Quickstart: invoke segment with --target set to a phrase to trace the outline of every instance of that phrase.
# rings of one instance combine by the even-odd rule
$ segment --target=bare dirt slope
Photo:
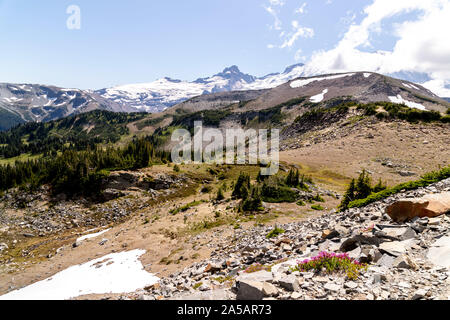
[[[348,178],[354,177],[363,169],[370,170],[375,180],[381,179],[391,185],[417,179],[424,173],[436,170],[450,163],[450,124],[413,124],[401,121],[387,122],[380,122],[367,119],[353,123],[351,118],[340,121],[329,127],[316,130],[285,140],[282,144],[281,160],[293,164],[297,164],[325,183],[343,187],[348,183]],[[342,127],[343,123],[347,124]]]

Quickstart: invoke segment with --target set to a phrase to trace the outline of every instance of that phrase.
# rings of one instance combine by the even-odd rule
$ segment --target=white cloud
[[[265,7],[265,9],[269,14],[273,16],[274,20],[274,22],[271,28],[277,30],[281,30],[281,25],[282,25],[281,21],[278,16],[277,12],[271,7]]]
[[[291,24],[292,24],[293,32],[287,35],[287,37],[284,42],[280,47],[281,48],[289,48],[293,46],[297,40],[301,37],[305,38],[309,38],[314,36],[314,31],[313,29],[301,26],[298,21],[294,20]]]
[[[282,41],[281,45],[268,44],[266,48],[271,49],[277,47],[281,49],[292,48],[299,38],[310,38],[314,36],[314,29],[302,26],[300,24],[297,20],[292,21],[291,24],[292,29],[290,31],[282,29],[282,23],[279,17],[279,8],[283,7],[286,3],[282,0],[269,0],[268,6],[264,7],[267,12],[274,17],[274,23],[270,27],[270,29],[274,29],[279,31],[279,37]],[[293,12],[296,13],[302,14],[306,13],[306,9],[307,3],[305,2],[297,9]],[[300,57],[296,52],[296,59],[304,59],[304,57]]]
[[[333,50],[315,52],[309,61],[307,69],[310,74],[353,71],[373,71],[383,73],[392,73],[402,71],[410,71],[427,73],[433,80],[429,84],[436,93],[442,95],[444,90],[444,85],[450,83],[450,43],[448,33],[450,29],[450,0],[431,0],[427,1],[417,0],[374,0],[372,4],[364,9],[366,16],[361,23],[351,25],[342,39]],[[394,25],[394,34],[398,39],[392,51],[365,52],[357,48],[364,47],[371,47],[370,35],[381,31],[381,22],[386,19],[404,13],[409,13],[418,9],[420,13],[414,21],[405,21]]]
[[[275,6],[284,6],[285,2],[282,0],[269,0],[270,5]]]
[[[296,13],[302,14],[306,13],[306,9],[307,3],[303,3],[300,8],[296,9],[295,12]]]
[[[282,0],[269,0],[269,6],[264,6],[265,10],[274,18],[274,22],[272,26],[271,25],[271,29],[280,30],[282,25],[280,18],[279,18],[277,10],[276,11],[275,7],[283,7],[285,4],[286,3]]]

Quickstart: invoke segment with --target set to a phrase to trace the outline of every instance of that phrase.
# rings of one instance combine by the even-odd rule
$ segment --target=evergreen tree
[[[372,192],[371,182],[371,178],[369,174],[364,170],[363,170],[356,182],[356,198],[359,199],[363,199],[369,196]]]
[[[244,173],[240,173],[240,175],[236,183],[232,194],[232,198],[235,199],[245,199],[248,197],[250,190],[251,186],[250,182],[250,178],[249,174]]]
[[[347,190],[339,207],[340,210],[344,210],[348,209],[348,207],[349,203],[355,200],[356,186],[356,182],[353,178]]]
[[[376,193],[383,191],[383,190],[387,189],[387,188],[386,184],[383,183],[380,177],[378,184],[373,187],[373,192]]]
[[[263,211],[264,209],[262,204],[262,200],[261,195],[259,188],[252,188],[251,193],[247,198],[242,201],[241,207],[241,211],[248,212],[256,212]]]
[[[223,190],[221,186],[218,190],[216,198],[217,201],[221,201],[225,199],[224,191]]]
[[[287,177],[285,181],[285,184],[290,187],[295,187],[295,188],[302,185],[304,183],[300,181],[300,174],[298,169],[294,170],[295,169],[290,169],[290,170]]]

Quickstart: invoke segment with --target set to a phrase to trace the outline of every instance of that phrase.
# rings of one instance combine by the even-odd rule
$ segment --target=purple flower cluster
[[[365,270],[367,266],[354,259],[350,258],[347,253],[337,254],[336,253],[320,252],[318,256],[308,259],[302,261],[298,261],[298,266],[293,269],[297,271],[304,272],[314,270],[318,272],[325,270],[327,273],[344,271],[350,279],[356,279],[358,276],[360,271]]]
[[[363,265],[358,261],[349,257],[350,256],[346,253],[336,254],[337,253],[320,252],[319,255],[302,261],[298,261],[298,265],[301,267],[303,265],[313,264],[323,262],[321,261],[336,259],[338,263],[340,261],[344,261],[352,263],[361,266]]]

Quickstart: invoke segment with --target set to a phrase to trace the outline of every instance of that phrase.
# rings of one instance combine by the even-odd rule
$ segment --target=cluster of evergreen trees
[[[263,211],[264,209],[262,204],[262,200],[260,188],[257,185],[251,186],[250,175],[246,173],[241,173],[235,185],[232,195],[232,199],[242,199],[241,203],[238,209],[243,212],[256,212]]]
[[[257,178],[256,184],[252,185],[249,174],[245,173],[241,173],[236,183],[232,195],[232,199],[241,199],[240,210],[246,212],[254,212],[263,211],[262,201],[273,203],[277,203],[288,202],[292,203],[298,201],[298,193],[291,188],[298,188],[306,191],[310,191],[307,183],[312,183],[311,179],[304,175],[300,175],[298,170],[291,169],[286,177],[272,176],[262,176],[260,173]]]
[[[94,195],[101,191],[101,184],[104,177],[108,174],[108,170],[129,169],[137,169],[146,167],[154,163],[166,162],[170,160],[170,154],[164,151],[156,150],[148,139],[142,138],[133,140],[124,148],[116,148],[112,147],[88,149],[84,151],[66,150],[61,154],[53,158],[49,157],[26,161],[16,161],[14,165],[0,166],[0,190],[5,190],[19,186],[33,189],[44,184],[50,184],[55,193],[65,192],[69,195]]]
[[[309,186],[308,188],[307,182],[312,184],[312,179],[303,175],[300,176],[300,173],[298,169],[294,170],[295,169],[291,169],[288,174],[286,178],[285,184],[290,187],[297,188],[299,188],[306,191],[309,191]]]
[[[381,178],[375,186],[372,186],[372,180],[370,174],[364,169],[357,179],[352,179],[350,184],[339,207],[341,211],[348,209],[348,205],[353,201],[368,198],[371,194],[380,192],[388,188],[386,185],[382,183]]]

